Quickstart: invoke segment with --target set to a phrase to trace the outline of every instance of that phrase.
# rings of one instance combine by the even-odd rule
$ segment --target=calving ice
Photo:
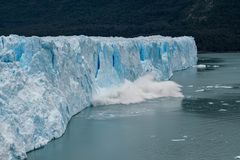
[[[145,79],[153,81],[167,80],[173,75],[173,71],[185,69],[196,64],[197,58],[197,49],[193,37],[182,37],[176,38],[157,36],[130,38],[111,37],[107,38],[103,37],[72,36],[46,37],[26,37],[14,35],[0,37],[0,145],[0,156],[3,160],[7,159],[26,158],[26,152],[44,145],[52,139],[60,137],[64,132],[68,122],[73,115],[79,112],[93,103],[93,95],[101,94],[101,90],[110,90],[115,87],[118,88],[117,93],[122,93],[123,86],[134,84],[133,90],[144,92],[146,89],[141,87],[141,83],[145,82],[140,78],[148,73],[153,72],[155,77]],[[149,87],[156,88],[163,90],[157,82]],[[177,84],[169,83],[167,86],[178,87]],[[159,97],[146,95],[145,99]],[[169,93],[161,96],[170,96],[173,94]],[[182,96],[180,92],[173,96]],[[96,96],[99,102],[99,98],[104,95]],[[154,94],[160,93],[154,89]],[[117,101],[114,103],[121,103]]]

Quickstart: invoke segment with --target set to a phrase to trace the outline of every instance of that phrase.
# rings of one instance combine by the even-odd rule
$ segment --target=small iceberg
[[[198,64],[200,65],[196,65],[196,68],[200,69],[204,69],[208,67],[204,64]]]
[[[173,139],[170,141],[175,142],[182,142],[186,140],[184,139]]]
[[[228,110],[226,109],[220,109],[217,111],[222,112],[226,112]]]

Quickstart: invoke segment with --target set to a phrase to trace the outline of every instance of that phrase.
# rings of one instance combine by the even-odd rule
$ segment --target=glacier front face
[[[130,38],[108,37],[110,38],[98,37],[75,36],[43,37],[26,37],[14,35],[0,37],[0,159],[21,159],[26,158],[26,152],[44,145],[52,139],[60,137],[64,132],[68,122],[72,116],[92,104],[92,95],[100,88],[106,88],[120,84],[125,80],[133,81],[148,72],[155,72],[155,78],[158,80],[167,80],[173,75],[173,71],[185,69],[196,64],[197,58],[197,50],[195,42],[192,37],[182,37],[176,38],[157,36]]]

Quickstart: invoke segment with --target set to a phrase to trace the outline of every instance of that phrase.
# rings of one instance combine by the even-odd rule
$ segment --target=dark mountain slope
[[[8,0],[0,3],[0,35],[17,34],[29,36],[34,35],[42,36],[49,35],[78,35],[82,34],[87,35],[116,36],[121,36],[130,37],[142,35],[150,35],[157,34],[173,36],[191,35],[196,38],[199,50],[216,51],[233,51],[240,50],[240,0],[120,0],[33,0]]]

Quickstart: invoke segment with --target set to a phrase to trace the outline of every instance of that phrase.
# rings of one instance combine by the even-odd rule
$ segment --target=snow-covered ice
[[[182,37],[176,38],[157,36],[130,38],[111,37],[107,38],[103,37],[72,36],[46,37],[28,37],[13,35],[0,37],[0,144],[0,160],[22,159],[26,157],[26,152],[42,146],[49,142],[51,139],[60,137],[65,131],[67,124],[71,117],[92,104],[93,95],[96,95],[99,91],[121,86],[125,82],[133,83],[142,76],[150,72],[155,72],[154,80],[167,80],[173,75],[173,71],[180,70],[196,65],[197,59],[197,49],[193,37]]]

